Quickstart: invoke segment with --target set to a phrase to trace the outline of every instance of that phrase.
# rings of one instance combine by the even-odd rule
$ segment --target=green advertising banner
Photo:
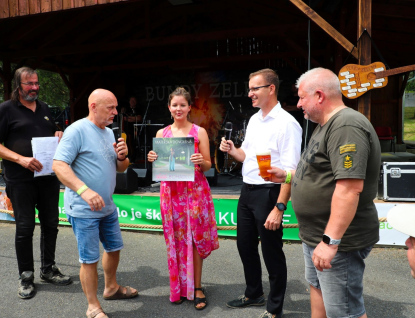
[[[113,198],[117,208],[119,220],[122,228],[141,230],[158,231],[162,231],[161,227],[162,223],[160,208],[160,201],[158,196],[122,195],[113,194]],[[237,199],[213,199],[215,208],[216,218],[219,236],[236,236],[236,229],[221,229],[221,227],[236,227],[237,223]],[[283,224],[296,224],[297,220],[290,202],[289,201],[283,219]],[[298,235],[298,228],[285,228],[284,231],[283,239],[288,240],[299,240]],[[63,204],[63,192],[60,193],[59,210],[61,219],[66,219],[65,210]],[[62,221],[61,224],[68,224],[70,223]]]

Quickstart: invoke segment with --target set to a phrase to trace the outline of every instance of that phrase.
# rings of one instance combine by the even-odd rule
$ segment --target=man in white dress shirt
[[[243,163],[242,173],[243,177],[243,184],[237,210],[237,246],[244,268],[246,287],[244,295],[227,303],[229,308],[242,308],[248,306],[257,306],[265,304],[265,300],[263,290],[260,257],[258,252],[259,236],[261,241],[262,254],[269,274],[270,288],[267,304],[267,309],[260,317],[282,317],[282,311],[287,279],[287,271],[282,239],[283,234],[282,225],[282,218],[291,194],[290,180],[286,180],[286,184],[274,184],[263,180],[259,175],[256,152],[271,151],[271,165],[283,167],[288,170],[295,169],[300,158],[302,130],[299,124],[292,115],[282,109],[277,97],[279,85],[278,75],[272,69],[264,69],[250,74],[248,97],[252,99],[252,107],[260,108],[258,112],[251,117],[247,127],[246,136],[240,148],[236,148],[231,140],[222,140],[220,150],[229,153],[234,159]]]

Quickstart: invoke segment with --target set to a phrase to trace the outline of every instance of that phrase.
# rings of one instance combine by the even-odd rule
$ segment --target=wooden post
[[[359,38],[366,29],[367,33],[371,36],[372,31],[371,25],[372,7],[372,0],[359,0],[358,6],[358,32],[357,37]],[[358,60],[360,65],[366,65],[371,64],[371,41],[368,35],[366,34],[360,38],[358,45],[358,50],[359,56]],[[370,121],[371,117],[371,93],[370,91],[358,98],[358,111],[365,115]]]

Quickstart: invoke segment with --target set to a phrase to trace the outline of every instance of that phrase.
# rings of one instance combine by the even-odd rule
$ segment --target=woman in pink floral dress
[[[219,247],[214,208],[209,185],[203,172],[211,169],[211,164],[208,135],[205,129],[192,123],[188,119],[188,115],[191,109],[191,103],[190,94],[183,88],[178,87],[169,97],[169,110],[174,120],[173,124],[157,132],[156,138],[183,137],[194,137],[195,145],[195,153],[189,158],[195,166],[195,182],[179,181],[167,181],[161,182],[160,195],[161,212],[168,257],[168,265],[170,276],[170,301],[177,304],[181,303],[186,299],[195,301],[195,308],[200,311],[208,305],[201,283],[203,261],[211,252]],[[157,158],[157,154],[151,150],[148,155],[149,162],[154,162]]]

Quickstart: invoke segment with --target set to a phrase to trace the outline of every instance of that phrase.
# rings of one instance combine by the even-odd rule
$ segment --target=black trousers
[[[19,274],[25,271],[30,271],[34,272],[33,247],[33,235],[35,227],[35,208],[37,208],[39,220],[41,225],[40,248],[41,270],[46,273],[55,263],[55,253],[59,219],[59,207],[58,209],[60,185],[57,177],[34,177],[33,181],[17,183],[6,183],[6,192],[12,203],[15,217],[16,225],[15,245]]]
[[[267,311],[278,316],[282,311],[287,281],[287,272],[285,255],[282,249],[283,245],[282,240],[282,226],[277,231],[267,230],[264,226],[266,219],[277,201],[280,189],[280,184],[273,187],[254,187],[250,188],[247,184],[243,184],[237,210],[237,243],[238,249],[243,265],[246,284],[245,296],[249,298],[257,298],[263,294],[261,265],[259,253],[258,252],[259,236],[261,240],[262,255],[269,274],[270,291],[267,303]]]

